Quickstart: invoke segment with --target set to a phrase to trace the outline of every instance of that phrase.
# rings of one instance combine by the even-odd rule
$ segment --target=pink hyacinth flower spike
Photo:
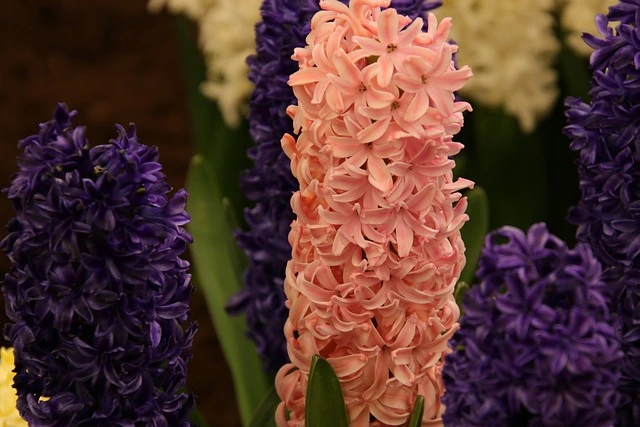
[[[458,328],[459,311],[452,294],[466,259],[460,231],[466,220],[466,200],[459,191],[473,186],[472,181],[453,178],[454,156],[464,147],[453,139],[464,123],[462,113],[471,109],[468,103],[456,101],[453,93],[464,86],[472,74],[469,68],[456,69],[451,58],[457,48],[448,43],[451,20],[437,21],[434,15],[428,15],[429,30],[423,33],[421,18],[412,21],[389,7],[388,0],[351,0],[349,7],[335,0],[322,0],[321,9],[313,19],[306,47],[296,49],[293,57],[300,69],[289,78],[299,103],[286,111],[293,118],[298,140],[286,134],[281,141],[300,186],[290,202],[297,218],[291,225],[292,258],[286,269],[285,290],[289,315],[284,329],[291,363],[282,367],[276,378],[276,389],[281,400],[276,416],[277,426],[304,426],[305,396],[311,360],[318,353],[332,365],[341,383],[351,426],[404,426],[419,394],[425,397],[423,425],[441,425],[443,385],[441,373],[449,339]]]

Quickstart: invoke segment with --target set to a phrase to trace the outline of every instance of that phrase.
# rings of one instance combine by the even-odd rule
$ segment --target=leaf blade
[[[490,225],[489,212],[489,202],[485,190],[481,187],[477,186],[467,194],[468,204],[467,213],[470,219],[463,227],[461,231],[462,237],[466,247],[466,264],[460,276],[460,281],[468,284],[472,284],[475,277],[475,273],[480,255],[484,244],[484,240],[489,230]]]
[[[191,249],[195,271],[199,286],[205,297],[208,309],[233,377],[240,414],[244,425],[248,425],[254,411],[259,405],[268,387],[268,380],[262,369],[262,365],[253,345],[245,335],[246,324],[244,316],[229,317],[224,307],[227,302],[242,286],[233,264],[233,251],[239,251],[226,223],[221,193],[214,173],[207,161],[200,155],[195,155],[188,171],[187,188],[191,195],[188,202],[188,211],[192,217],[188,229],[194,239]]]
[[[408,427],[418,427],[421,425],[424,411],[424,398],[422,395],[418,395],[409,421]]]
[[[275,416],[275,412],[278,406],[281,401],[273,385],[265,396],[255,412],[249,427],[276,427]]]
[[[348,427],[348,418],[341,387],[338,378],[335,373],[329,362],[317,355],[315,355],[312,360],[309,376],[305,406],[305,425],[308,427],[324,427],[328,426],[337,427]]]
[[[184,16],[177,16],[176,21],[177,35],[184,67],[186,92],[195,151],[200,154],[210,163],[219,179],[219,186],[223,194],[231,200],[236,218],[243,220],[243,209],[247,203],[244,193],[238,189],[238,181],[241,173],[252,164],[246,154],[246,150],[251,146],[252,142],[247,121],[243,120],[239,126],[232,128],[225,123],[216,102],[205,97],[200,90],[201,85],[207,78],[205,63],[197,42],[192,23]]]
[[[191,412],[190,417],[190,422],[196,426],[199,427],[208,427],[208,426],[204,418],[201,413],[196,409],[198,408],[194,408]]]

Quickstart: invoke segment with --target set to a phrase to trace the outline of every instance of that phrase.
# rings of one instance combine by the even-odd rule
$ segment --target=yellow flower
[[[0,350],[0,427],[28,427],[27,422],[21,418],[16,408],[16,404],[17,396],[16,391],[13,387],[13,379],[15,375],[13,371],[14,367],[14,355],[12,349],[2,347]]]

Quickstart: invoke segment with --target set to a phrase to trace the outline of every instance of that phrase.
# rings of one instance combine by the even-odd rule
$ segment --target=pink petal
[[[407,285],[404,280],[395,280],[394,283],[396,287],[396,290],[401,297],[407,301],[411,302],[415,304],[432,304],[435,299],[434,293],[427,291],[423,291],[418,289],[413,286]]]
[[[407,201],[407,208],[413,212],[420,212],[428,209],[433,203],[434,198],[436,193],[436,188],[434,184],[430,184],[420,189],[420,191],[412,196]]]
[[[288,83],[291,86],[295,86],[304,85],[308,84],[315,83],[323,79],[327,74],[317,68],[305,68],[301,69],[290,76]]]
[[[345,203],[353,202],[359,199],[367,191],[367,187],[363,185],[360,185],[344,192],[340,194],[337,194],[332,197],[334,201],[338,202]]]
[[[363,223],[368,224],[372,224],[377,225],[382,224],[389,220],[390,213],[391,213],[389,209],[381,208],[371,209],[363,211],[361,216]]]
[[[359,151],[346,160],[343,166],[348,167],[360,168],[367,160],[369,156],[370,150],[363,146],[363,149]]]
[[[373,242],[377,243],[382,244],[386,243],[386,235],[381,233],[370,225],[365,223],[362,228],[363,232],[367,239]],[[372,246],[369,243],[368,246]]]
[[[390,108],[390,102],[388,105],[382,108],[362,107],[357,110],[357,114],[365,117],[371,120],[381,121],[385,119],[390,119],[389,114]]]
[[[403,46],[413,42],[416,38],[418,34],[422,31],[423,23],[422,18],[418,17],[406,28],[400,32],[399,36],[397,37],[397,41],[398,45]]]
[[[323,44],[318,44],[313,47],[312,52],[312,57],[315,64],[317,68],[325,72],[334,68],[332,62],[327,55],[327,53],[324,48]]]
[[[391,118],[387,116],[385,119],[377,121],[361,131],[357,135],[358,141],[362,143],[367,143],[372,142],[382,137],[387,130],[390,123]]]
[[[358,86],[348,79],[335,76],[335,75],[330,74],[327,76],[332,85],[336,87],[339,91],[346,94],[349,93],[354,93],[358,91]]]
[[[332,211],[323,209],[319,212],[322,219],[328,223],[334,225],[341,225],[349,221],[352,215],[351,213],[347,214]]]
[[[336,256],[340,256],[344,252],[346,247],[351,243],[352,243],[350,239],[342,232],[338,232],[335,236],[332,246],[331,250],[332,255]]]
[[[398,426],[406,422],[409,416],[409,412],[408,409],[403,412],[398,412],[389,408],[382,404],[380,399],[371,402],[370,407],[371,413],[383,426]],[[403,399],[398,401],[403,402],[407,399]],[[385,394],[389,393],[388,388]],[[408,406],[406,407],[409,408],[408,403],[404,403]]]
[[[399,365],[409,365],[412,361],[413,353],[412,348],[399,348],[391,352],[391,359],[394,364]]]
[[[459,178],[455,181],[444,185],[443,190],[454,191],[458,191],[462,189],[469,188],[473,188],[475,184],[473,181],[463,178]]]
[[[452,91],[456,91],[461,89],[467,82],[471,78],[473,74],[471,70],[468,66],[465,66],[460,69],[452,71],[448,71],[440,76],[434,77],[439,87],[444,90]]]
[[[398,365],[393,368],[394,377],[402,384],[408,387],[413,387],[416,382],[416,378],[415,374],[411,371],[407,365]]]
[[[329,86],[327,89],[325,99],[326,99],[326,103],[334,112],[341,113],[345,110],[345,105],[341,94],[335,87]],[[327,82],[330,80],[326,79],[327,80],[323,80]]]
[[[432,264],[426,264],[425,266],[417,270],[414,269],[413,271],[405,276],[405,280],[417,283],[424,283],[431,279],[435,275],[436,271],[436,267]]]
[[[374,156],[370,155],[367,161],[367,169],[369,172],[369,183],[384,193],[390,190],[393,184],[391,175],[386,165],[383,160]]]
[[[348,137],[340,137],[335,136],[327,138],[327,145],[331,148],[332,154],[336,157],[341,158],[345,158],[349,157],[353,155],[362,149],[362,145],[353,139]]]
[[[378,37],[381,43],[386,46],[388,44],[395,43],[398,36],[398,15],[396,9],[389,8],[382,11],[378,17]]]
[[[426,113],[429,107],[429,97],[424,89],[419,89],[416,93],[408,107],[406,112],[403,118],[409,122],[416,121]]]
[[[316,304],[325,304],[331,297],[335,293],[331,290],[327,290],[315,285],[314,283],[307,280],[299,276],[298,278],[299,290],[303,295],[307,297],[310,301]]]
[[[378,59],[378,63],[380,67],[377,77],[377,83],[382,86],[385,87],[390,84],[393,73],[394,67],[389,54],[384,54]]]
[[[394,94],[383,90],[379,90],[374,88],[370,86],[367,90],[365,94],[368,106],[377,109],[381,109],[389,107],[396,97]]]
[[[443,45],[438,53],[437,59],[435,62],[431,71],[431,74],[440,75],[447,71],[453,64],[451,47],[448,45]]]
[[[399,215],[396,225],[396,235],[398,255],[401,257],[407,257],[413,245],[414,234],[410,227],[406,223],[403,216]]]
[[[370,401],[378,399],[384,392],[385,390],[386,383],[389,378],[389,370],[386,364],[384,359],[379,354],[373,363],[375,364],[375,369],[374,380],[370,387],[362,393],[362,398],[366,401]]]
[[[382,45],[381,43],[366,37],[355,36],[351,39],[361,47],[361,48],[349,54],[354,62],[361,58],[357,57],[378,56],[383,55],[387,53],[386,49],[386,45]]]
[[[341,77],[346,79],[355,86],[357,87],[361,81],[360,74],[360,70],[356,66],[350,59],[348,55],[344,52],[345,51],[341,49],[334,54],[334,65],[336,69]]]
[[[340,378],[345,377],[353,374],[359,371],[364,367],[367,362],[367,357],[361,354],[354,354],[341,357],[332,357],[326,358],[333,368],[336,374]]]
[[[408,73],[399,73],[394,76],[394,81],[400,89],[406,92],[414,93],[418,91],[422,86],[420,79]],[[409,65],[405,62],[405,66]]]
[[[349,321],[345,322],[340,319],[336,316],[333,316],[331,320],[332,323],[334,328],[338,331],[342,333],[347,333],[353,331],[357,324],[356,322]]]

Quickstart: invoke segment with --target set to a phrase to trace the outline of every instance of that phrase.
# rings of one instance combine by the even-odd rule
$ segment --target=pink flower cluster
[[[290,201],[298,219],[291,226],[292,259],[287,266],[285,285],[289,317],[284,328],[291,362],[280,369],[275,384],[281,401],[276,417],[278,426],[303,426],[305,394],[312,355],[319,354],[330,362],[341,381],[351,426],[406,424],[418,393],[425,397],[424,425],[441,425],[443,384],[441,374],[444,355],[448,352],[447,341],[456,330],[459,311],[452,293],[466,260],[460,230],[466,220],[466,201],[458,191],[474,184],[466,179],[453,180],[454,156],[464,147],[452,139],[463,125],[463,111],[470,110],[469,103],[454,101],[454,91],[461,89],[473,73],[466,67],[456,70],[451,57],[457,48],[447,42],[452,21],[428,15],[428,31],[423,32],[423,19],[411,20],[388,7],[389,0],[352,0],[348,7],[336,0],[322,0],[321,11],[314,16],[306,47],[297,49],[293,56],[301,68],[289,78],[300,105],[288,108],[299,140],[285,134],[282,143],[301,188]]]

